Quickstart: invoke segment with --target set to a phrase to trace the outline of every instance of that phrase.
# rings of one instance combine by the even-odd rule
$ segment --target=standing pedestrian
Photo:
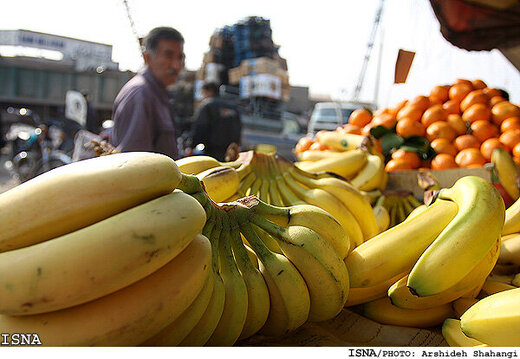
[[[159,27],[151,30],[144,40],[144,50],[143,54],[145,65],[136,75],[125,84],[115,99],[113,111],[113,118],[114,124],[112,142],[120,152],[137,151],[146,151],[162,153],[175,159],[178,157],[176,131],[169,106],[169,100],[167,88],[175,83],[184,67],[185,56],[183,48],[184,40],[180,32],[170,27]]]

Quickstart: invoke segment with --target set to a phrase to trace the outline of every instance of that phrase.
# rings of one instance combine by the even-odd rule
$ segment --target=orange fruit
[[[454,156],[455,156],[458,151],[452,142],[445,138],[437,138],[432,141],[430,145],[435,150],[437,154],[442,154],[440,153],[448,154]]]
[[[500,131],[495,125],[488,121],[483,120],[479,120],[472,123],[470,127],[471,128],[471,132],[481,143],[490,138],[497,137],[500,135]]]
[[[385,166],[385,171],[389,172],[401,170],[411,170],[413,169],[410,163],[402,159],[396,159],[398,160],[391,159]]]
[[[496,104],[491,108],[492,121],[499,127],[503,121],[508,118],[513,117],[520,117],[520,108],[508,101],[504,101]]]
[[[454,140],[454,144],[457,150],[460,151],[464,149],[470,148],[474,148],[479,149],[481,143],[474,135],[470,134],[466,134],[464,135],[459,136]]]
[[[501,132],[505,132],[512,129],[520,129],[520,117],[511,117],[502,121],[501,125],[500,126],[500,130]]]
[[[450,86],[448,85],[446,86],[438,85],[433,87],[430,93],[429,98],[431,102],[438,103],[443,103],[449,99],[448,94]]]
[[[453,155],[448,154],[444,153],[439,153],[441,154],[438,154],[432,159],[431,164],[431,169],[436,170],[446,169],[453,168],[457,168],[458,166]]]
[[[394,105],[395,106],[390,107],[390,112],[395,116],[397,116],[397,114],[408,102],[408,100],[406,99],[401,101],[400,101]]]
[[[428,108],[423,114],[420,121],[426,127],[427,127],[431,124],[438,121],[445,121],[447,117],[447,115],[445,111],[439,103]]]
[[[450,114],[449,116],[448,114],[446,121],[455,131],[457,135],[461,135],[466,134],[468,128],[467,123],[467,122],[463,120],[461,116],[457,114]]]
[[[413,169],[414,169],[418,168],[421,164],[421,159],[417,153],[412,151],[406,151],[402,149],[398,149],[392,153],[391,158],[394,160],[403,160],[407,162],[409,162]]]
[[[461,101],[460,106],[462,112],[463,112],[470,107],[475,104],[487,104],[489,100],[489,98],[485,93],[484,95],[483,90],[473,90]]]
[[[361,127],[348,123],[346,124],[344,124],[341,128],[341,132],[361,135]]]
[[[452,114],[460,114],[460,107],[458,102],[453,100],[449,100],[445,102],[442,105],[443,108],[447,114],[447,115]]]
[[[486,140],[481,144],[480,150],[485,159],[489,162],[491,159],[491,155],[493,151],[497,148],[502,148],[506,150],[507,151],[508,150],[504,144],[499,141],[499,139],[495,138],[490,138]]]
[[[481,103],[476,103],[471,106],[465,110],[462,114],[462,119],[471,123],[479,120],[483,120],[490,121],[491,117],[491,111],[489,107],[485,104]]]
[[[490,98],[497,96],[502,96],[502,94],[498,89],[494,88],[491,88],[487,87],[483,89],[482,89],[484,93],[485,94]]]
[[[308,137],[303,137],[299,139],[295,147],[295,153],[301,153],[308,150],[314,142],[314,141],[312,138]]]
[[[480,79],[475,79],[471,81],[472,84],[474,89],[483,89],[487,87],[486,83],[482,80]]]
[[[491,108],[492,107],[498,103],[505,101],[507,101],[501,96],[495,96],[489,99],[488,104]]]
[[[486,160],[483,156],[479,149],[475,148],[467,148],[460,151],[455,157],[455,161],[459,167],[464,167],[468,168],[468,166],[472,166],[479,167],[483,166],[486,162]]]
[[[520,166],[520,157],[513,157],[514,162],[519,166]]]
[[[512,129],[502,133],[499,138],[500,142],[504,144],[508,149],[513,149],[520,141],[520,130],[518,129]]]
[[[375,127],[380,126],[380,125],[388,129],[390,129],[395,125],[396,121],[395,117],[387,113],[383,113],[376,116],[372,119],[371,124]]]
[[[353,111],[350,116],[348,122],[350,124],[360,127],[360,128],[364,126],[369,123],[372,119],[372,114],[368,109],[364,108],[360,108]]]
[[[429,125],[426,129],[426,136],[427,140],[431,142],[437,138],[445,138],[449,140],[449,141],[453,141],[457,135],[455,131],[447,122],[443,121],[438,121]]]
[[[366,136],[370,136],[370,130],[374,127],[372,123],[370,123],[366,125],[361,129],[361,135]]]
[[[414,105],[420,109],[420,110],[424,111],[428,108],[429,108],[431,104],[430,101],[429,97],[422,95],[418,95],[416,96],[407,103],[410,105]]]
[[[457,78],[453,83],[453,85],[462,84],[469,85],[473,90],[473,85],[472,81],[468,80],[469,79]]]
[[[408,118],[404,118],[397,122],[396,128],[396,132],[400,137],[406,138],[412,136],[419,136],[423,137],[425,133],[425,127],[419,122],[415,120]]]
[[[418,107],[414,105],[407,104],[397,112],[396,118],[399,122],[402,118],[409,118],[418,121],[420,120],[422,115],[424,111],[422,110]]]
[[[463,83],[456,83],[450,87],[449,94],[449,99],[459,103],[466,97],[466,95],[470,93],[473,89],[471,84]]]
[[[513,147],[511,152],[514,157],[520,158],[520,143],[517,144]]]

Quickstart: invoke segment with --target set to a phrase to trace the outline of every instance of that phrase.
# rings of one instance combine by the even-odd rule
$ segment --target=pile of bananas
[[[501,148],[498,148],[493,151],[490,164],[485,166],[491,170],[493,182],[501,194],[507,207],[514,203],[520,196],[520,168],[513,159],[511,155],[505,150]]]
[[[332,131],[326,131],[316,134],[316,140],[331,150],[308,150],[297,154],[298,161],[296,165],[303,170],[311,173],[326,172],[332,172],[346,179],[355,187],[363,191],[371,191],[377,189],[384,189],[388,180],[388,174],[384,171],[385,163],[384,156],[373,148],[369,137]]]
[[[364,194],[349,183],[331,173],[311,173],[301,170],[292,163],[275,153],[265,154],[252,151],[242,152],[236,162],[230,163],[221,163],[208,156],[192,156],[176,161],[182,173],[187,174],[194,174],[204,183],[205,189],[211,199],[215,202],[229,202],[247,196],[255,195],[264,202],[276,206],[291,206],[303,204],[310,204],[318,207],[330,213],[343,227],[347,231],[352,249],[379,233],[379,227],[370,203]]]
[[[323,321],[335,317],[343,308],[348,296],[349,286],[349,275],[343,260],[349,245],[347,234],[332,216],[315,206],[301,205],[286,208],[271,206],[253,197],[247,197],[231,203],[216,204],[204,192],[197,178],[186,175],[179,187],[197,199],[207,211],[207,221],[201,233],[211,242],[212,254],[211,280],[213,287],[212,294],[202,292],[181,317],[144,343],[144,345],[221,346],[232,346],[237,340],[247,338],[258,332],[267,336],[280,336],[296,329],[308,321]]]
[[[374,207],[374,211],[378,223],[384,226],[379,229],[382,231],[394,226],[402,222],[409,217],[412,212],[421,210],[426,207],[414,197],[409,191],[403,190],[385,190],[377,199]]]
[[[365,316],[381,323],[422,328],[440,325],[448,318],[454,318],[452,303],[462,297],[476,298],[498,259],[500,248],[500,237],[505,215],[504,203],[496,189],[488,182],[478,177],[468,176],[460,179],[450,188],[441,189],[433,203],[413,213],[404,221],[355,248],[345,260],[349,272],[351,288],[346,306],[363,304],[362,309]]]
[[[0,220],[4,229],[0,235],[0,291],[2,298],[0,305],[0,332],[5,333],[36,333],[44,346],[136,346],[181,316],[199,294],[213,284],[209,275],[211,266],[211,246],[209,240],[200,234],[206,222],[206,215],[202,206],[191,196],[175,189],[183,178],[174,161],[166,156],[150,153],[124,153],[101,157],[70,164],[45,173],[0,195]]]

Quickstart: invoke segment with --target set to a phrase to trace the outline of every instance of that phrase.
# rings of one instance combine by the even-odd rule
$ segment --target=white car
[[[374,104],[361,102],[320,102],[315,104],[308,126],[308,134],[312,135],[321,130],[335,130],[337,127],[347,123],[351,113],[358,108],[367,108],[372,111],[374,111],[376,107]]]

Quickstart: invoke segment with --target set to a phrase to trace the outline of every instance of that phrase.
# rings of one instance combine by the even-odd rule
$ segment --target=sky
[[[273,42],[280,46],[279,54],[287,60],[291,86],[308,86],[312,95],[328,95],[335,99],[349,100],[352,96],[362,65],[379,0],[352,0],[288,1],[272,0],[254,1],[232,0],[209,1],[199,0],[182,1],[166,0],[127,0],[138,36],[144,36],[152,28],[158,26],[171,26],[177,28],[185,38],[186,66],[189,70],[197,70],[201,65],[204,52],[209,51],[209,38],[216,29],[233,24],[249,16],[259,16],[270,20]],[[428,0],[386,0],[377,40],[372,53],[359,100],[375,102],[381,107],[391,106],[401,100],[420,95],[427,95],[433,86],[452,83],[456,78],[483,79],[489,86],[503,88],[510,92],[512,103],[520,103],[520,74],[499,51],[470,52],[456,48],[443,38]],[[25,29],[113,45],[113,60],[119,63],[121,70],[137,71],[143,65],[136,38],[133,32],[122,0],[63,1],[59,0],[5,0],[0,15],[0,29]],[[395,61],[399,48],[416,53],[406,84],[393,84]]]

